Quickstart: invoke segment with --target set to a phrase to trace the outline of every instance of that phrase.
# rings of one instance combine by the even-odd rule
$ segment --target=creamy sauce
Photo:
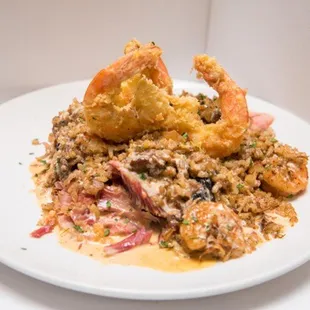
[[[60,244],[66,248],[84,255],[86,255],[101,262],[106,265],[116,264],[128,266],[135,266],[146,267],[167,272],[182,272],[209,267],[214,265],[217,261],[213,260],[203,260],[201,261],[197,259],[187,258],[177,254],[173,249],[163,249],[159,248],[158,244],[150,245],[142,245],[130,250],[126,252],[120,253],[110,257],[107,257],[104,253],[103,249],[104,245],[102,244],[84,241],[78,242],[74,236],[66,232],[58,232]]]
[[[200,269],[215,265],[216,261],[211,259],[207,260],[205,259],[201,261],[197,259],[184,257],[178,254],[172,249],[161,249],[156,242],[158,235],[154,232],[152,239],[153,246],[149,244],[139,246],[126,252],[120,253],[110,257],[106,256],[103,250],[104,244],[87,241],[78,241],[74,235],[67,231],[61,231],[57,227],[54,231],[58,234],[59,242],[62,246],[68,249],[90,257],[99,261],[106,265],[118,264],[118,265],[146,267],[157,270],[174,273]],[[38,183],[34,174],[41,172],[45,168],[36,161],[30,165],[30,171],[33,177],[33,180],[36,185],[34,192],[36,195],[40,205],[51,201],[50,193],[46,188],[42,188]]]

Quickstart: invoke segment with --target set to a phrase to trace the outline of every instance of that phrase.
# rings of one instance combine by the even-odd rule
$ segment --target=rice
[[[38,159],[45,162],[43,170],[36,179],[36,184],[42,188],[51,189],[53,202],[42,206],[43,215],[40,224],[59,223],[59,216],[70,215],[72,211],[70,203],[63,203],[64,197],[60,195],[65,189],[71,200],[81,208],[85,208],[84,199],[93,199],[88,208],[90,214],[94,214],[97,221],[100,217],[100,212],[94,200],[98,198],[103,190],[112,183],[113,175],[110,160],[129,165],[143,180],[143,173],[147,172],[148,181],[158,192],[153,198],[153,203],[158,206],[173,205],[167,212],[171,214],[165,220],[172,225],[177,225],[182,219],[184,205],[190,200],[199,189],[201,179],[210,180],[212,185],[207,195],[216,202],[220,202],[231,209],[241,220],[247,233],[246,242],[251,253],[261,241],[276,238],[282,238],[285,233],[285,222],[292,226],[298,221],[296,212],[288,198],[275,195],[262,189],[262,174],[271,165],[281,168],[287,160],[301,164],[308,159],[306,155],[278,142],[272,129],[261,132],[248,130],[238,152],[224,159],[212,158],[203,150],[190,144],[186,135],[181,136],[175,132],[158,132],[147,134],[123,144],[115,144],[106,142],[92,134],[86,124],[82,105],[75,99],[67,111],[60,112],[53,120],[53,130],[49,137],[49,142],[46,146],[46,154]],[[198,97],[200,101],[209,100],[209,109],[202,108],[202,113],[207,123],[217,120],[219,111],[215,100],[211,100],[204,97]],[[83,227],[83,231],[92,231],[95,235],[94,240],[101,240],[104,227],[97,222],[90,227]],[[178,240],[178,229],[174,228],[175,240]],[[282,223],[279,218],[285,219]]]

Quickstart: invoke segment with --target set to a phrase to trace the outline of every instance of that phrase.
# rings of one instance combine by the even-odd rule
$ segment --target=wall
[[[92,0],[88,1],[82,0],[56,0],[52,1],[42,0],[0,0],[0,36],[1,40],[0,59],[0,102],[31,90],[54,84],[76,80],[90,78],[99,70],[123,54],[123,46],[129,39],[136,37],[143,42],[153,41],[164,48],[164,58],[172,76],[185,79],[194,78],[194,74],[190,75],[193,55],[205,50],[209,1],[201,0],[132,0],[128,1],[124,0]]]

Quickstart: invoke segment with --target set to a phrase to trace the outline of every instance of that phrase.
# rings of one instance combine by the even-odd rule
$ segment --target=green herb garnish
[[[182,134],[182,136],[184,139],[188,139],[188,134],[186,132]]]
[[[82,233],[85,231],[78,225],[74,225],[73,228],[79,232]]]
[[[206,232],[207,232],[211,229],[211,225],[207,223],[206,222],[205,227]]]
[[[127,217],[124,221],[125,224],[129,223],[129,219]]]
[[[182,224],[187,225],[189,225],[189,221],[185,219],[182,221]]]
[[[206,96],[204,94],[200,93],[196,96],[199,101],[202,101],[206,99]]]
[[[191,218],[193,222],[198,222],[198,221],[197,217],[193,216]]]
[[[140,173],[139,175],[140,179],[145,180],[147,179],[147,177],[145,173]]]
[[[238,184],[236,185],[238,186],[236,186],[239,191],[241,189],[244,188],[244,185],[240,183]]]
[[[104,232],[104,236],[106,237],[110,235],[110,230],[109,229],[105,229]]]
[[[257,142],[254,142],[250,144],[249,147],[254,148],[256,148],[257,144]]]
[[[273,143],[279,142],[278,141],[278,140],[274,138],[273,137],[270,141]]]
[[[108,208],[112,208],[110,207],[112,206],[111,201],[107,201],[106,203],[106,207]]]
[[[272,166],[269,164],[268,163],[265,167],[266,170],[270,170]]]
[[[168,248],[169,246],[168,242],[164,241],[160,241],[159,246],[160,244],[160,247],[164,248]]]
[[[286,197],[290,199],[294,197],[294,195],[292,194],[291,194]]]
[[[156,45],[154,41],[152,41],[150,42],[154,45]]]
[[[45,165],[47,165],[48,164],[46,160],[39,159],[41,160],[38,161]]]
[[[233,227],[234,226],[230,224],[226,224],[228,225],[226,226],[229,231],[232,231]]]

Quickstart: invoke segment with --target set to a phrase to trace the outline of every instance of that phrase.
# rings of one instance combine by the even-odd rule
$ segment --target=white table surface
[[[56,287],[31,278],[0,264],[0,310],[100,310],[104,309],[123,310],[151,310],[164,309],[175,310],[195,309],[230,310],[310,310],[310,261],[308,263],[289,273],[279,278],[258,286],[237,292],[213,297],[191,300],[159,302],[133,301],[114,299],[84,294]]]

